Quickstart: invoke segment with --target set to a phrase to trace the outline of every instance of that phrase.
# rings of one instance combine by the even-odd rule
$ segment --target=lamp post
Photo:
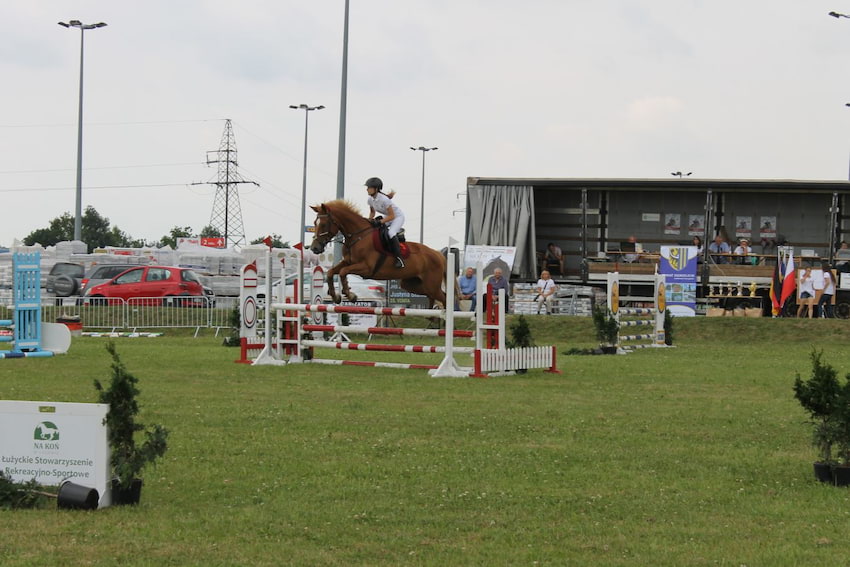
[[[411,150],[416,151],[422,151],[422,185],[421,192],[420,215],[420,237],[419,242],[424,244],[424,212],[425,190],[425,155],[427,151],[438,150],[438,147],[427,147],[421,146],[417,148],[410,147]]]
[[[305,110],[304,156],[303,169],[302,198],[301,205],[300,228],[300,237],[299,241],[303,252],[305,226],[306,193],[307,181],[307,162],[308,140],[308,126],[309,112],[324,109],[324,105],[310,106],[306,104],[290,105],[290,109]]]
[[[83,114],[83,80],[84,58],[84,31],[104,27],[108,24],[101,22],[94,24],[84,24],[78,20],[71,20],[68,22],[58,22],[58,25],[68,28],[74,27],[80,29],[81,33],[80,38],[80,66],[79,89],[78,123],[77,144],[76,185],[75,217],[74,226],[74,240],[81,240],[82,193],[82,146]]]

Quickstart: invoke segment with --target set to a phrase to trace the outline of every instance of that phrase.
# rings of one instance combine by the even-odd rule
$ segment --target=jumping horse
[[[356,301],[356,295],[349,289],[347,275],[352,274],[371,279],[399,280],[402,288],[412,293],[428,296],[432,308],[437,301],[444,306],[446,302],[445,284],[446,270],[446,260],[442,254],[423,244],[408,242],[409,256],[405,258],[405,268],[396,268],[392,257],[387,252],[376,249],[374,232],[378,230],[347,201],[338,199],[310,207],[317,213],[314,237],[309,249],[318,254],[323,252],[329,242],[341,232],[344,238],[342,261],[327,272],[328,293],[336,304],[343,299],[335,290],[333,278],[338,273],[340,277],[341,291],[351,302]]]

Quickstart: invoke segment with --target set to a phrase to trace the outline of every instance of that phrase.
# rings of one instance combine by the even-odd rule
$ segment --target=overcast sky
[[[345,195],[365,210],[365,178],[379,175],[407,214],[407,231],[414,241],[419,236],[422,154],[409,146],[439,146],[426,157],[425,243],[441,248],[450,236],[463,240],[466,177],[667,177],[680,170],[701,178],[847,179],[850,146],[850,88],[850,20],[828,17],[829,10],[850,13],[849,0],[526,0],[351,0]],[[7,3],[0,43],[0,212],[0,245],[7,245],[74,208],[80,31],[57,26],[58,21],[107,22],[107,27],[85,32],[83,200],[132,237],[157,240],[175,226],[190,226],[197,231],[210,222],[217,169],[206,165],[207,153],[219,148],[225,119],[233,120],[241,176],[260,184],[239,187],[247,239],[273,233],[297,243],[301,200],[305,112],[289,109],[290,104],[324,105],[326,109],[310,113],[307,203],[318,203],[336,196],[344,0],[274,1],[150,0],[143,2],[41,0]]]

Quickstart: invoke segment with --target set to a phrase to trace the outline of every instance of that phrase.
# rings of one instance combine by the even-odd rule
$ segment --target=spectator
[[[498,300],[498,289],[505,289],[505,314],[508,310],[510,292],[507,280],[503,276],[502,268],[495,268],[493,275],[489,278],[488,283],[492,288],[492,297],[494,300]]]
[[[714,262],[718,264],[725,264],[730,262],[727,256],[730,253],[731,249],[729,245],[725,240],[721,234],[718,234],[709,246],[709,251]]]
[[[477,296],[476,292],[477,284],[477,280],[474,269],[471,267],[467,267],[464,274],[458,278],[458,282],[460,290],[459,300],[471,300],[471,304],[470,311],[475,311],[477,303]]]
[[[815,293],[811,271],[811,267],[806,267],[803,273],[800,277],[799,287],[800,293],[800,299],[797,312],[797,317],[800,317],[804,308],[808,308],[808,317],[813,319]]]
[[[820,304],[820,300],[825,288],[825,278],[824,280],[825,271],[819,269],[811,274],[812,287],[814,288],[814,296],[811,303],[810,309],[814,317],[816,318],[820,317],[820,313],[818,307]]]
[[[697,247],[698,251],[698,255],[702,255],[703,251],[703,244],[702,240],[699,235],[694,235],[692,241],[692,246],[693,246]]]
[[[846,241],[842,241],[839,248],[836,252],[835,257],[836,264],[835,266],[838,271],[843,272],[850,272],[850,247]]]
[[[537,305],[537,312],[539,315],[541,308],[545,303],[546,315],[551,314],[552,310],[552,304],[558,287],[550,277],[550,273],[545,270],[541,272],[541,277],[537,282],[535,292],[537,294],[535,298]]]
[[[834,315],[832,302],[835,292],[835,275],[828,265],[827,265],[823,271],[823,279],[824,285],[822,294],[818,300],[817,305],[820,317],[829,318],[834,318]]]
[[[548,270],[551,273],[556,273],[563,276],[563,254],[561,248],[552,242],[549,242],[545,253],[544,254],[544,269]]]
[[[703,256],[704,248],[702,240],[700,236],[694,234],[692,241],[692,246],[697,247],[697,262],[702,264],[703,260]]]
[[[741,238],[739,241],[739,244],[735,249],[733,253],[737,256],[743,256],[739,260],[738,258],[737,263],[744,264],[751,264],[755,258],[754,256],[750,257],[753,253],[752,249],[750,246],[749,240],[745,238]]]
[[[630,235],[627,240],[627,246],[624,247],[624,252],[628,252],[623,255],[623,261],[631,263],[638,261],[639,257],[638,251],[641,247],[637,242],[635,235]]]

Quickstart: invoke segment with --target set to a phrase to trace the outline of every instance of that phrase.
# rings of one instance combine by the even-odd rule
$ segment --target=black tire
[[[54,291],[57,297],[68,297],[75,294],[77,286],[75,279],[65,274],[57,275],[53,284]]]
[[[850,319],[850,303],[844,302],[838,302],[834,307],[834,317],[842,319]]]

